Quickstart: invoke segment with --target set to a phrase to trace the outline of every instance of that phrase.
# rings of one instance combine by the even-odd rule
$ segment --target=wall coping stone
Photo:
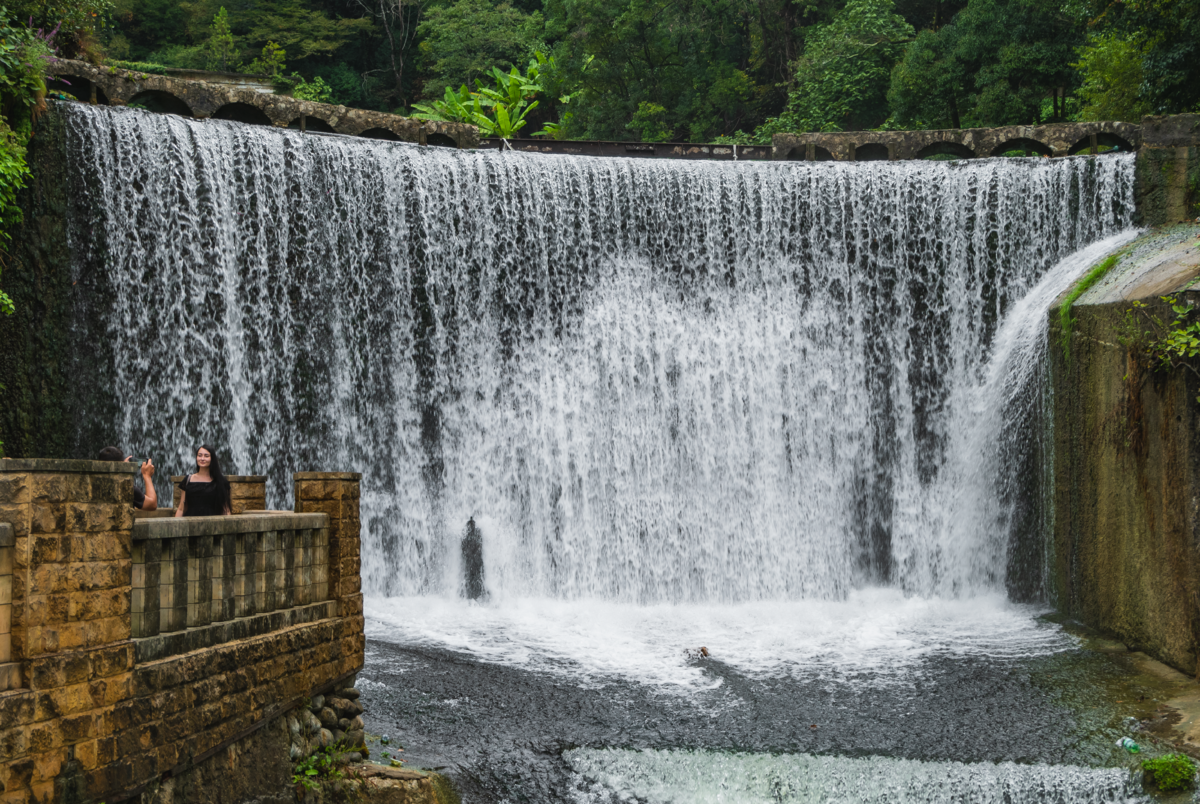
[[[259,636],[276,633],[288,628],[338,617],[338,601],[333,599],[296,607],[186,629],[181,631],[134,639],[136,661],[138,665]]]
[[[328,472],[299,472],[294,474],[294,480],[342,480],[361,481],[362,477],[362,473]]]
[[[0,460],[0,473],[26,472],[75,473],[98,474],[136,474],[140,468],[132,462],[65,459],[49,459],[41,458],[21,459],[5,458]]]
[[[328,515],[323,513],[289,513],[196,517],[169,517],[136,519],[133,524],[132,533],[133,541],[221,535],[239,533],[253,533],[278,530],[315,529],[328,527]]]
[[[0,522],[0,547],[11,547],[15,546],[15,533],[11,524],[6,522]]]
[[[1143,117],[1142,122],[1143,144],[1152,147],[1175,147],[1200,145],[1200,114],[1182,114],[1178,115]]]

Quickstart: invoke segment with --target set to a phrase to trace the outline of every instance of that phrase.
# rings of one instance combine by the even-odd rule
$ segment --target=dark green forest
[[[51,44],[60,54],[109,64],[221,70],[273,75],[281,89],[312,99],[403,114],[480,123],[486,133],[578,139],[764,142],[776,131],[975,127],[1095,119],[1135,120],[1144,114],[1195,111],[1200,107],[1200,2],[1193,0],[643,0],[9,0],[9,24],[53,32]]]

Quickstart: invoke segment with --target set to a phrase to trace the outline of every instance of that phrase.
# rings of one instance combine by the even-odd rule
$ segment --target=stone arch
[[[880,143],[866,143],[855,148],[854,153],[854,157],[855,161],[887,161],[890,157],[888,146]]]
[[[1134,150],[1133,145],[1127,140],[1114,133],[1108,132],[1096,132],[1095,137],[1097,146],[1105,152],[1129,152]],[[1091,148],[1091,135],[1083,137],[1068,150],[1069,155],[1074,155],[1082,153],[1089,153]]]
[[[249,104],[237,102],[223,105],[212,114],[213,119],[229,120],[249,124],[271,126],[272,122],[265,112]]]
[[[145,90],[135,95],[128,101],[128,105],[137,105],[143,107],[147,110],[158,113],[173,114],[185,117],[193,117],[193,112],[187,103],[171,93],[160,90]]]
[[[996,157],[1012,154],[1023,156],[1052,156],[1052,149],[1047,145],[1031,138],[1016,138],[999,143],[992,151],[991,156]]]
[[[79,101],[87,103],[91,102],[93,89],[95,93],[96,103],[102,105],[109,105],[110,102],[107,95],[101,87],[86,78],[72,75],[68,76],[47,76],[46,87],[48,93],[58,93],[72,97]]]
[[[429,133],[426,137],[426,141],[428,145],[433,146],[457,148],[458,146],[457,142],[450,136],[442,133]]]
[[[361,137],[389,141],[402,141],[401,137],[389,129],[380,127],[363,130],[359,135]]]
[[[916,159],[928,159],[938,157],[950,157],[962,159],[976,158],[976,154],[972,149],[962,143],[951,141],[940,141],[929,144],[916,153]]]
[[[334,128],[326,121],[322,118],[311,115],[306,115],[304,122],[304,130],[321,133],[336,133]],[[297,130],[301,130],[301,118],[297,117],[288,124],[287,129]]]
[[[789,161],[834,161],[834,155],[827,149],[818,145],[812,144],[813,156],[811,160],[807,159],[808,149],[809,145],[800,145],[792,148],[787,157]]]

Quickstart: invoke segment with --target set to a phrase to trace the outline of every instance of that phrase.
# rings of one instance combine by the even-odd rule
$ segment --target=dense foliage
[[[480,123],[491,133],[601,139],[767,141],[774,131],[977,126],[1108,118],[1135,119],[1145,113],[1193,111],[1200,107],[1200,4],[1165,0],[735,0],[235,0],[116,0],[101,38],[106,57],[155,65],[268,73],[307,96],[359,107]],[[87,0],[96,8],[93,26],[72,35],[73,49],[84,53],[108,15],[107,0]],[[61,0],[28,0],[42,10]],[[519,86],[521,99],[500,99]],[[529,79],[531,63],[541,76]]]
[[[27,144],[36,115],[45,108],[45,72],[53,53],[54,35],[19,24],[7,8],[0,6],[0,272],[2,272],[13,226],[22,220],[22,213],[17,203],[17,194],[24,185],[29,172],[25,159]],[[0,314],[12,314],[14,310],[12,299],[0,289]]]
[[[47,31],[59,26],[60,55],[140,64],[147,72],[169,67],[251,72],[273,76],[282,90],[338,104],[479,123],[490,133],[600,139],[767,141],[775,131],[984,126],[1107,118],[1136,119],[1143,114],[1200,110],[1200,4],[1168,0],[742,0],[8,0],[19,3],[12,18]]]

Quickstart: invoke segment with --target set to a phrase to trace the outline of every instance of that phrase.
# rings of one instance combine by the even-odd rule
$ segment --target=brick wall
[[[337,544],[337,584],[331,583],[329,610],[318,619],[296,623],[275,611],[272,630],[263,634],[245,617],[231,634],[241,637],[166,658],[155,641],[165,636],[131,639],[131,507],[134,466],[111,462],[0,460],[0,521],[11,526],[13,546],[11,658],[19,667],[21,687],[0,692],[0,802],[118,802],[210,758],[309,696],[328,690],[362,667],[364,646],[361,596],[357,579],[358,501],[357,475],[297,476],[319,481],[312,502],[331,512],[330,535]]]

